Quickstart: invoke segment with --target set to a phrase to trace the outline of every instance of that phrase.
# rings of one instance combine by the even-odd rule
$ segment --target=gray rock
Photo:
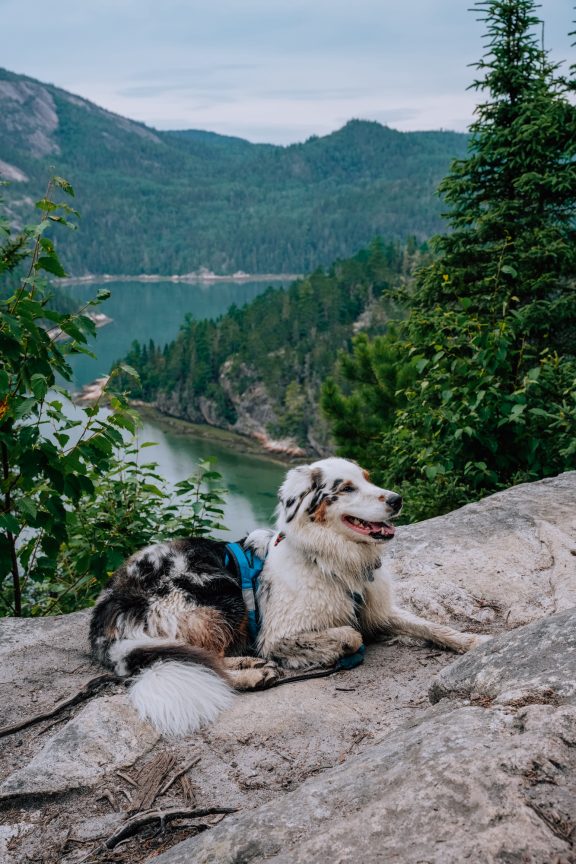
[[[518,706],[532,702],[568,703],[576,705],[576,608],[494,638],[474,652],[460,658],[437,676],[429,692],[430,698],[434,703],[445,697],[487,697],[497,703]]]
[[[26,714],[33,714],[52,706],[61,699],[71,694],[80,683],[104,671],[96,665],[92,665],[86,653],[89,612],[83,611],[69,615],[30,619],[18,618],[0,618],[0,725],[12,723],[22,719],[23,711],[26,705]]]
[[[109,837],[122,823],[125,819],[125,813],[114,812],[101,816],[93,817],[85,820],[74,826],[73,832],[71,836],[72,840],[78,842],[84,842],[92,840],[103,840]]]
[[[52,794],[73,789],[93,786],[107,773],[118,767],[131,763],[150,750],[159,739],[159,735],[147,724],[141,721],[124,696],[96,697],[58,732],[52,736],[36,756],[25,766],[11,774],[0,786],[0,799],[26,795]]]
[[[576,792],[576,709],[555,709],[550,706],[530,706],[519,720],[501,710],[470,707],[449,711],[435,710],[411,728],[400,730],[345,765],[305,782],[299,789],[248,812],[228,818],[211,831],[183,842],[155,859],[155,864],[238,864],[242,862],[277,864],[341,864],[355,860],[368,864],[397,861],[406,864],[461,864],[465,862],[529,862],[533,864],[576,861],[569,838],[576,825],[570,799]]]
[[[33,156],[40,157],[60,153],[60,148],[56,140],[56,133],[59,123],[55,100],[52,94],[39,83],[31,81],[12,81],[2,80],[0,84],[0,102],[5,123],[16,139],[22,141]],[[27,107],[22,111],[22,105]]]
[[[386,736],[386,740],[339,768],[307,782],[289,795],[223,823],[212,832],[179,845],[157,859],[159,864],[258,862],[263,860],[277,864],[309,864],[358,860],[366,864],[383,861],[457,863],[464,861],[548,863],[554,861],[576,861],[573,842],[576,838],[576,751],[576,614],[576,608],[500,636],[442,670],[431,687],[431,698],[474,696],[484,706],[453,709],[446,701],[425,717]],[[487,706],[493,701],[524,708],[516,714]]]
[[[34,833],[35,826],[29,822],[21,822],[10,825],[0,825],[0,861],[4,864],[22,864],[23,859],[22,855],[23,847]]]
[[[569,472],[537,483],[519,485],[443,516],[400,529],[387,561],[395,577],[399,599],[416,612],[443,622],[449,620],[464,629],[493,630],[514,628],[576,605],[576,472]]]

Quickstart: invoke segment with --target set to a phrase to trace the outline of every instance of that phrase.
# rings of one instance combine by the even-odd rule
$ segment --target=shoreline
[[[236,432],[207,424],[197,424],[184,419],[165,414],[151,404],[138,400],[130,400],[129,404],[136,412],[142,420],[146,420],[159,427],[161,431],[171,433],[182,438],[191,437],[204,440],[212,440],[228,447],[238,453],[249,455],[283,466],[297,464],[304,464],[306,457],[267,449],[259,440]],[[92,404],[106,398],[105,389],[110,376],[103,376],[87,384],[74,394],[74,402],[79,405]]]
[[[296,457],[280,453],[272,453],[264,448],[262,444],[255,439],[241,434],[206,424],[196,424],[183,419],[164,414],[150,404],[138,401],[130,403],[142,419],[149,421],[156,425],[163,431],[182,437],[193,437],[206,440],[211,439],[228,446],[238,453],[253,456],[282,466],[302,464],[306,461],[305,457]]]
[[[201,271],[184,274],[173,274],[169,275],[147,274],[134,275],[92,274],[81,276],[71,276],[51,280],[51,284],[61,286],[77,284],[86,284],[106,282],[142,282],[146,283],[163,282],[168,282],[194,284],[211,284],[219,282],[278,282],[293,281],[303,278],[303,274],[252,274],[239,271],[230,275],[223,275],[201,270]]]

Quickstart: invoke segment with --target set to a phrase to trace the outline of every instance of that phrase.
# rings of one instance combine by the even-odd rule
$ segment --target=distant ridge
[[[267,144],[254,144],[243,139],[200,130],[159,131],[106,110],[60,88],[0,68],[0,176],[12,184],[2,191],[15,225],[30,220],[32,201],[43,193],[49,176],[55,171],[73,183],[81,216],[81,230],[59,240],[66,266],[72,275],[111,273],[183,274],[204,267],[225,274],[241,270],[252,273],[305,272],[352,253],[378,235],[394,240],[413,235],[422,240],[442,228],[441,205],[434,192],[452,160],[465,154],[467,135],[451,132],[399,132],[374,122],[352,120],[332,134],[285,147]]]

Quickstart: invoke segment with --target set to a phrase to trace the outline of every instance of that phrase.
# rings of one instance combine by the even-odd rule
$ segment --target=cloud
[[[259,140],[285,142],[331,131],[353,116],[362,116],[402,128],[467,128],[477,96],[466,89],[475,75],[469,65],[481,57],[483,26],[461,0],[403,0],[402,4],[373,0],[201,0],[84,0],[58,0],[46,15],[44,0],[27,0],[25,16],[20,0],[2,0],[0,55],[6,67],[58,85],[114,111],[162,128],[205,128]],[[542,0],[541,14],[546,18],[546,38],[556,57],[570,56],[570,14],[565,0]]]

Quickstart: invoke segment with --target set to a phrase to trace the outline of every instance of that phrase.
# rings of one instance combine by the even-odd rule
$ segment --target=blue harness
[[[257,596],[259,577],[264,565],[264,559],[259,557],[250,549],[244,549],[241,544],[234,542],[226,544],[224,564],[228,569],[233,561],[238,574],[239,574],[244,603],[247,611],[249,636],[252,651],[256,652],[257,642],[260,626],[260,617]],[[356,653],[341,658],[336,664],[335,669],[351,669],[361,664],[364,660],[365,646],[361,645]],[[352,597],[356,611],[364,602],[362,595],[354,593]]]
[[[244,603],[247,611],[249,636],[252,649],[255,650],[260,624],[260,618],[257,600],[257,594],[259,577],[264,565],[264,560],[255,555],[251,549],[246,550],[238,543],[233,542],[226,545],[225,567],[229,567],[232,560],[235,564],[240,580]]]

